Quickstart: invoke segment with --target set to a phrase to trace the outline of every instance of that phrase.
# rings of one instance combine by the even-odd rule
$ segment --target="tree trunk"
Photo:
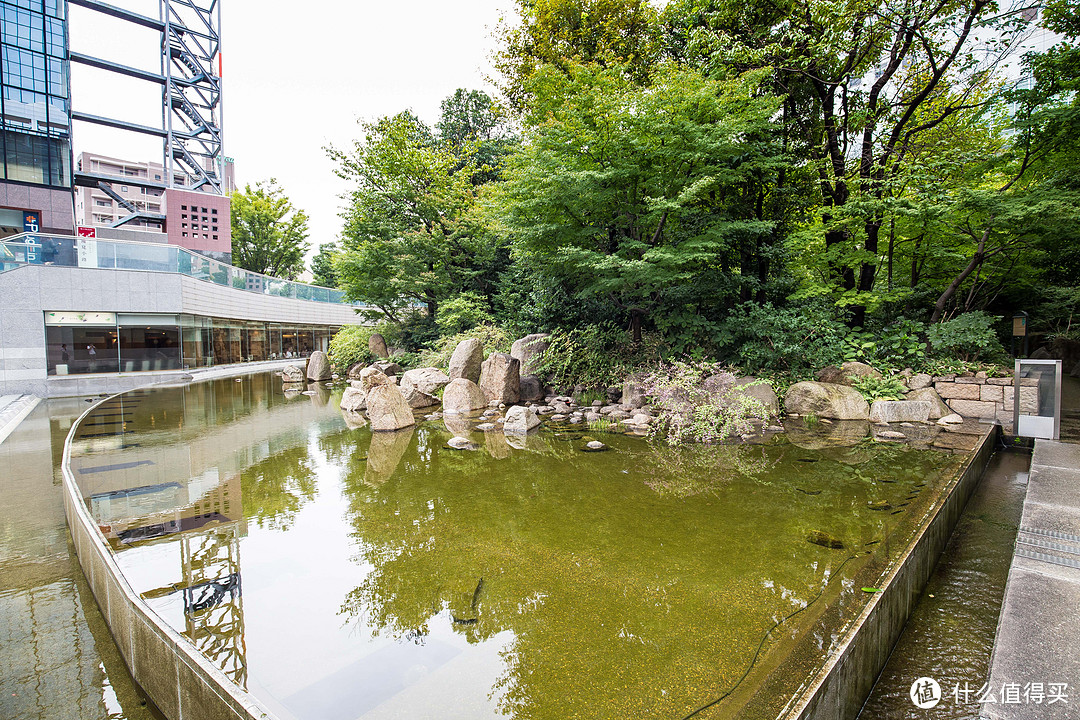
[[[967,266],[954,279],[938,299],[934,307],[930,322],[934,323],[938,322],[944,313],[945,308],[949,301],[955,294],[964,281],[984,261],[985,247],[992,226],[988,223],[978,243],[977,249]]]
[[[644,313],[642,310],[635,308],[630,310],[630,327],[632,334],[632,340],[635,344],[639,344],[642,339],[642,320]]]

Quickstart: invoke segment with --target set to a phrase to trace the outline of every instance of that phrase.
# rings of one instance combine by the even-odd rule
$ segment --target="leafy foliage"
[[[994,323],[1002,319],[980,311],[976,311],[961,315],[954,319],[930,326],[926,332],[934,354],[954,356],[966,361],[1003,355],[1003,350],[993,328]]]
[[[341,328],[332,338],[329,345],[328,358],[333,368],[339,373],[343,373],[354,364],[358,363],[369,364],[375,360],[369,349],[369,338],[379,330],[371,326],[349,325]]]
[[[904,384],[898,377],[878,377],[867,375],[857,378],[852,386],[863,395],[867,402],[872,404],[876,400],[902,400],[907,390]]]
[[[474,338],[482,342],[485,356],[495,351],[508,352],[514,339],[502,329],[493,325],[483,324],[478,324],[462,332],[452,335],[443,336],[432,343],[430,347],[419,354],[417,360],[417,366],[446,368],[454,351],[459,343],[470,338]]]
[[[808,303],[798,307],[779,308],[769,304],[746,303],[733,309],[723,324],[718,337],[718,344],[722,352],[748,372],[754,374],[764,371],[781,371],[798,374],[841,362],[843,357],[843,346],[848,330],[827,308],[815,303]]]
[[[234,191],[231,198],[232,263],[239,267],[274,277],[293,279],[304,269],[304,256],[308,249],[308,218],[305,212],[295,208],[272,177],[269,181],[259,181],[253,190],[249,183],[242,191]]]
[[[320,244],[319,251],[312,259],[312,267],[313,283],[320,286],[332,288],[336,288],[338,281],[336,272],[333,267],[333,259],[339,248],[336,242]]]
[[[639,370],[656,364],[664,354],[665,348],[659,336],[651,333],[645,335],[641,343],[634,343],[627,333],[610,324],[584,326],[568,330],[558,329],[551,333],[550,344],[539,362],[539,374],[552,378],[566,386],[583,385],[587,388],[598,389],[621,385],[624,379]]]

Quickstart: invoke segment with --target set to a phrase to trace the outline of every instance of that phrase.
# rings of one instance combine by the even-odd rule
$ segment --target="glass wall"
[[[121,314],[118,318],[120,367],[123,372],[144,371],[157,371],[181,368],[180,337],[180,329],[177,317],[169,315],[129,315]]]
[[[48,375],[54,375],[111,372],[117,372],[119,367],[118,346],[118,334],[115,326],[71,325],[67,326],[46,326],[46,348]]]

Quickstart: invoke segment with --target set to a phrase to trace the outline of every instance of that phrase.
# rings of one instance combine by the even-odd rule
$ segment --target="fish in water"
[[[828,533],[821,531],[812,531],[807,536],[807,541],[814,544],[831,549],[844,549],[845,546],[842,540]]]
[[[796,490],[803,493],[807,495],[817,495],[821,494],[822,490],[804,490],[806,489],[796,487]]]

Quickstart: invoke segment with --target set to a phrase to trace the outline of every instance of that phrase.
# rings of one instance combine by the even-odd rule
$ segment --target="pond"
[[[268,374],[132,392],[104,401],[74,431],[71,466],[85,501],[136,593],[228,676],[283,719],[478,718],[776,717],[823,663],[886,570],[967,456],[921,443],[881,443],[867,437],[867,426],[808,429],[796,420],[787,431],[732,445],[670,447],[657,441],[550,422],[522,439],[474,431],[479,418],[419,419],[414,429],[375,434],[337,407],[342,389],[313,384],[307,394],[284,393],[279,378]],[[469,450],[447,446],[454,435],[472,439]],[[608,451],[584,452],[588,440],[602,439]]]

